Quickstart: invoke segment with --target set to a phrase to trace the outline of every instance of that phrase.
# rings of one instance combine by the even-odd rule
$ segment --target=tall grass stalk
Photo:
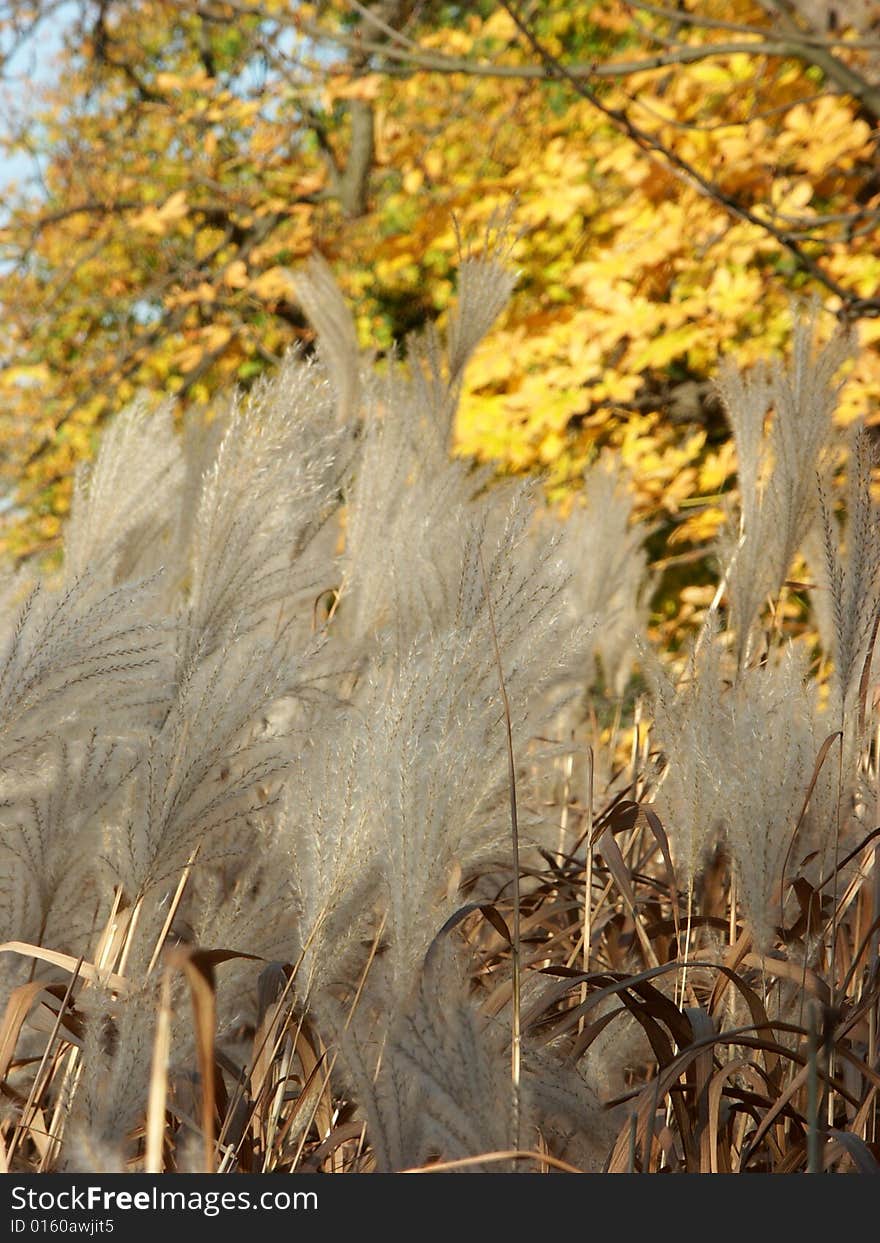
[[[481,547],[479,553],[480,567],[485,593],[504,715],[508,764],[512,866],[513,918],[511,950],[511,958],[513,986],[511,1056],[512,1110],[512,1145],[515,1152],[521,1148],[521,1075],[522,1053],[521,990],[521,920],[520,851],[515,760],[514,756],[510,706],[507,693],[491,595]]]
[[[325,264],[312,263],[300,278],[303,304],[320,333],[313,352],[290,356],[273,379],[176,431],[169,411],[125,410],[77,480],[63,566],[10,579],[0,601],[0,1164],[10,1172],[366,1172],[468,1170],[731,1172],[875,1171],[880,861],[875,830],[880,742],[874,649],[880,606],[880,528],[869,434],[855,431],[846,458],[832,418],[848,339],[816,347],[817,317],[797,321],[791,356],[744,374],[728,359],[720,374],[740,472],[717,543],[682,554],[718,565],[720,578],[683,602],[684,648],[667,644],[671,619],[651,613],[660,575],[684,563],[649,544],[624,467],[603,451],[563,519],[533,481],[505,478],[450,453],[466,365],[514,286],[504,246],[466,257],[447,335],[432,325],[380,362],[358,353],[356,325]]]

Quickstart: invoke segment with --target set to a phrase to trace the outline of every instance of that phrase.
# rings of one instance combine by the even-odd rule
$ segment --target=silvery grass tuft
[[[780,889],[789,848],[798,829],[798,855],[828,849],[833,840],[837,791],[836,766],[823,767],[813,787],[804,824],[799,825],[823,744],[833,726],[808,679],[804,652],[789,646],[734,676],[734,667],[722,645],[721,631],[710,622],[693,654],[677,692],[660,670],[655,672],[656,726],[667,753],[668,769],[656,806],[669,827],[681,882],[691,891],[711,852],[721,844],[729,851],[739,880],[740,900],[760,949],[770,949],[781,910]]]
[[[570,520],[550,521],[536,482],[506,479],[450,455],[451,433],[466,366],[515,284],[505,247],[466,257],[446,341],[432,326],[384,360],[359,353],[353,319],[324,262],[314,260],[298,278],[300,298],[320,337],[313,357],[293,353],[273,379],[176,431],[169,412],[135,404],[109,428],[97,459],[78,476],[63,568],[50,581],[18,575],[4,589],[0,646],[0,968],[6,1008],[0,1053],[12,1127],[5,1150],[14,1168],[137,1169],[347,1168],[393,1170],[445,1159],[487,1170],[511,1141],[596,1170],[624,1144],[627,1092],[652,1079],[621,1019],[638,1003],[670,1018],[663,981],[626,993],[626,972],[675,968],[677,895],[694,896],[719,841],[732,862],[731,919],[765,956],[804,947],[804,968],[818,969],[824,942],[816,927],[794,934],[794,883],[821,897],[872,816],[866,747],[874,712],[866,689],[879,595],[868,438],[854,434],[844,525],[836,517],[831,421],[844,338],[815,353],[808,324],[797,327],[793,361],[744,378],[729,364],[721,382],[740,456],[740,506],[718,556],[724,573],[715,604],[679,678],[647,646],[651,576],[626,474],[610,456],[591,464]],[[763,630],[765,597],[778,597],[798,550],[821,548],[822,643],[835,669],[824,699],[807,648]],[[619,735],[599,722],[619,707],[639,661],[651,685],[654,723],[620,762]],[[512,793],[517,796],[523,911],[521,1013],[513,1013],[510,925]],[[211,1101],[194,1014],[211,1036],[217,1097]],[[511,1053],[522,1034],[519,1083],[512,1085]],[[846,743],[832,763],[828,738],[842,730]],[[584,757],[609,751],[587,782]]]
[[[4,789],[2,863],[3,937],[93,960],[100,940],[104,967],[132,981],[124,992],[90,986],[80,1003],[87,1033],[67,1093],[61,1164],[124,1168],[146,1099],[164,939],[292,964],[296,1005],[342,1031],[335,1056],[357,1081],[356,1040],[376,1048],[370,1022],[393,1022],[382,1074],[416,1078],[431,1063],[440,1077],[467,1051],[470,1079],[446,1083],[424,1137],[382,1146],[384,1096],[365,1097],[377,1162],[418,1161],[431,1150],[464,1157],[505,1134],[479,1130],[510,1092],[498,1051],[509,1040],[508,1021],[481,1019],[460,964],[426,973],[425,960],[440,927],[464,900],[463,890],[509,860],[508,772],[492,625],[510,702],[515,755],[544,728],[587,665],[603,605],[595,594],[575,625],[569,595],[573,573],[556,536],[533,534],[536,488],[525,482],[492,487],[490,474],[449,457],[450,431],[466,363],[508,297],[516,277],[489,253],[465,260],[447,348],[433,329],[409,343],[407,366],[391,357],[381,367],[358,354],[352,319],[323,262],[314,261],[299,280],[302,300],[320,333],[316,358],[290,357],[274,380],[230,401],[210,424],[173,431],[169,410],[132,406],[109,429],[96,462],[79,473],[60,582],[11,585],[0,686]],[[250,958],[224,965],[217,995],[217,1040],[229,1040],[252,1019],[255,971]],[[194,1050],[182,979],[176,978],[171,1029],[171,1071],[186,1078]],[[355,1025],[346,1026],[372,941],[382,952]],[[29,961],[4,955],[9,987],[27,978]]]
[[[840,387],[839,370],[853,352],[852,337],[841,330],[820,350],[814,346],[815,313],[796,317],[791,360],[742,375],[730,359],[722,365],[719,384],[738,453],[738,503],[718,544],[722,584],[677,687],[648,651],[645,663],[652,683],[657,731],[668,763],[657,806],[667,821],[683,884],[690,893],[712,851],[721,844],[731,857],[739,882],[739,897],[759,948],[766,952],[773,944],[799,860],[812,859],[814,877],[825,878],[833,857],[858,829],[853,806],[858,779],[858,743],[853,734],[854,700],[879,602],[875,507],[870,497],[872,454],[865,429],[854,431],[850,443],[847,543],[844,550],[833,509],[831,477],[835,439],[831,421]],[[797,554],[820,541],[824,550],[815,592],[827,650],[834,662],[831,697],[820,697],[805,644],[773,643],[771,631],[761,632],[764,602],[778,600]],[[827,758],[838,731],[842,734],[836,754]],[[722,627],[720,601],[726,601],[726,628]]]
[[[832,417],[841,385],[838,372],[854,350],[852,335],[840,330],[824,348],[814,349],[815,316],[796,315],[791,357],[787,367],[778,360],[744,375],[729,358],[721,367],[718,386],[734,437],[738,457],[739,505],[737,521],[730,523],[719,550],[726,575],[730,617],[740,666],[747,662],[754,652],[755,630],[765,600],[778,594],[795,557],[810,533],[819,505],[815,474],[825,466],[832,430]],[[769,410],[774,411],[768,427],[766,421]]]

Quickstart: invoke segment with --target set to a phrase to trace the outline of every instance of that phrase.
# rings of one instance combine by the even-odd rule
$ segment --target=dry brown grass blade
[[[577,1062],[593,1042],[610,1023],[619,1017],[628,1013],[628,1007],[622,1005],[616,1009],[611,1010],[580,1031],[569,1052],[568,1061]]]
[[[540,1003],[529,1012],[528,1027],[534,1029],[544,1010],[549,1013],[554,1003],[566,995],[576,982],[599,985],[578,1007],[567,1009],[559,1018],[551,1017],[551,1038],[555,1039],[576,1027],[580,1018],[585,1017],[607,998],[618,996],[621,1001],[630,1006],[633,999],[628,999],[627,992],[637,995],[640,1002],[646,1004],[650,1013],[667,1027],[678,1045],[689,1044],[693,1036],[688,1020],[669,998],[650,985],[649,981],[680,969],[680,962],[672,962],[632,975],[617,973],[592,973],[588,976],[577,976],[561,988],[549,990]]]
[[[584,973],[564,965],[560,965],[542,970],[542,974],[562,977],[560,982],[545,991],[523,1014],[524,1029],[535,1035],[539,1025],[552,1021],[561,1002],[566,1002],[571,998],[572,988],[575,984],[592,983],[611,978],[621,987],[627,987],[626,980],[649,979],[664,973],[665,967],[654,968],[633,977],[609,973]],[[588,1009],[598,1002],[595,994],[586,1004]],[[565,1008],[565,1015],[567,1018],[569,1008]],[[616,990],[612,987],[607,995]]]
[[[693,1112],[696,1117],[695,1131],[698,1138],[700,1159],[700,1173],[711,1172],[712,1163],[709,1136],[709,1088],[713,1074],[713,1049],[708,1045],[693,1062],[693,1077],[689,1072],[688,1079],[693,1095]],[[715,1034],[715,1026],[709,1015],[699,1006],[687,1007],[685,1013],[691,1026],[695,1043],[700,1043]]]
[[[870,832],[852,849],[837,862],[829,874],[816,888],[816,892],[819,892],[834,880],[835,876],[854,859],[871,843],[880,837],[880,825]]]
[[[795,1097],[799,1091],[805,1087],[811,1070],[810,1063],[805,1061],[784,1090],[776,1100],[760,1123],[755,1132],[751,1137],[748,1146],[743,1152],[740,1163],[740,1170],[744,1169],[752,1155],[756,1150],[772,1126]]]
[[[658,844],[666,867],[670,891],[670,898],[677,941],[680,943],[681,937],[678,889],[669,840],[661,820],[653,808],[645,804],[640,804],[640,812],[646,821],[650,830]]]
[[[366,1123],[360,1121],[353,1121],[337,1125],[329,1136],[319,1144],[309,1156],[298,1168],[302,1172],[319,1171],[328,1159],[335,1156],[339,1149],[345,1145],[355,1142],[357,1146],[355,1158],[363,1143]]]
[[[201,1083],[201,1122],[204,1150],[204,1172],[211,1173],[215,1167],[215,1120],[216,1104],[214,1044],[216,1024],[216,1003],[213,967],[215,962],[240,956],[231,951],[203,951],[186,947],[177,947],[168,957],[169,966],[181,970],[190,986],[196,1038],[197,1058]]]
[[[120,884],[114,891],[113,901],[106,921],[98,940],[94,955],[94,961],[99,968],[103,969],[112,961],[116,960],[116,947],[115,943],[118,936],[120,910],[124,896],[123,888]]]
[[[49,1137],[46,1133],[46,1122],[40,1106],[40,1101],[52,1075],[52,1068],[48,1062],[58,1063],[59,1049],[56,1045],[59,1033],[65,1021],[65,1013],[71,1002],[78,975],[75,971],[69,980],[57,1012],[18,1125],[7,1155],[11,1161],[24,1134],[30,1134],[42,1159],[46,1154]],[[35,1121],[40,1134],[36,1134],[34,1127]]]
[[[781,874],[780,924],[784,923],[782,908],[785,900],[785,878],[787,873],[792,851],[798,834],[803,823],[820,773],[831,747],[836,740],[840,740],[842,745],[843,736],[841,730],[836,730],[825,738],[820,748],[797,821],[792,832],[783,862]]]
[[[756,968],[769,976],[786,979],[800,986],[826,1005],[830,1004],[831,996],[829,987],[814,971],[804,967],[803,963],[796,963],[771,956],[763,956],[753,953],[746,953],[741,961],[744,966]]]
[[[317,1146],[320,1148],[336,1133],[333,1128],[336,1117],[330,1085],[330,1078],[335,1062],[335,1057],[328,1059],[326,1050],[322,1049],[314,1068],[314,1084],[306,1110],[304,1122],[300,1129],[301,1137],[290,1168],[295,1168],[299,1165],[305,1145],[307,1132],[315,1124],[323,1142]],[[319,1167],[322,1172],[336,1173],[340,1171],[337,1144],[328,1147]]]
[[[262,1143],[265,1139],[265,1100],[274,1062],[288,1025],[290,1015],[283,1005],[287,994],[283,993],[279,999],[264,1009],[262,1005],[260,1018],[255,1031],[250,1076],[250,1096],[253,1103],[251,1122],[255,1138]]]
[[[638,1137],[643,1146],[648,1136],[648,1113],[653,1113],[670,1092],[677,1125],[681,1127],[680,1117],[689,1113],[681,1100],[681,1094],[674,1089],[682,1076],[704,1051],[720,1044],[733,1044],[762,1050],[768,1047],[774,1047],[774,1043],[750,1035],[752,1027],[734,1031],[717,1033],[705,1038],[682,1050],[661,1069],[656,1079],[649,1083],[640,1094]],[[805,1065],[799,1074],[800,1082],[786,1097],[777,1099],[759,1126],[760,1135],[752,1136],[749,1153],[753,1151],[774,1122],[788,1106],[790,1099],[805,1080],[807,1069]],[[625,1172],[628,1150],[628,1137],[623,1132],[617,1140],[609,1169],[613,1172]],[[692,1157],[688,1155],[688,1139],[690,1132],[689,1128],[681,1134],[687,1168],[693,1170]],[[794,1058],[792,1052],[779,1045],[775,1045],[776,1051]]]
[[[135,942],[136,933],[140,919],[144,900],[142,895],[137,900],[132,907],[125,912],[127,919],[125,924],[117,966],[117,971],[121,976],[125,976],[128,959]]]
[[[506,922],[494,904],[480,904],[479,909],[482,914],[508,945],[512,945],[513,941],[511,932]]]
[[[874,617],[858,686],[858,702],[859,706],[858,721],[859,736],[864,735],[867,713],[867,701],[874,650],[880,625],[880,611],[877,611]]]
[[[516,1160],[520,1161],[531,1160],[569,1174],[578,1174],[584,1172],[562,1160],[545,1153],[529,1150],[510,1149],[482,1154],[477,1156],[439,1162],[421,1167],[405,1169],[399,1172],[406,1174],[435,1174],[467,1169],[471,1166]]]
[[[870,1084],[875,1090],[880,1088],[880,1071],[868,1065],[866,1061],[858,1056],[847,1044],[838,1041],[834,1048],[836,1056],[846,1062],[855,1069],[865,1082]]]
[[[876,1175],[880,1174],[880,1164],[866,1143],[859,1137],[849,1132],[832,1128],[827,1132],[832,1141],[824,1151],[824,1163],[826,1170],[833,1162],[837,1156],[834,1150],[834,1144],[848,1156],[859,1173]]]
[[[33,1005],[45,988],[45,981],[33,981],[16,987],[10,994],[0,1029],[0,1083],[5,1082],[13,1059],[22,1027]]]
[[[737,978],[736,971],[751,946],[752,940],[751,932],[747,927],[742,930],[735,943],[728,950],[725,955],[724,962],[725,971],[719,977],[715,984],[708,1008],[710,1014],[716,1013],[726,990],[729,984]]]
[[[251,1057],[251,1068],[249,1072],[240,1076],[222,1124],[218,1138],[218,1145],[223,1145],[227,1140],[234,1121],[243,1105],[247,1110],[246,1119],[236,1133],[234,1154],[237,1158],[242,1151],[246,1151],[249,1131],[260,1105],[260,1098],[247,1100],[247,1084],[251,1082],[254,1070],[273,1031],[272,1022],[264,1022],[268,1010],[273,1004],[279,1009],[293,987],[297,969],[278,962],[272,962],[265,967],[258,980],[258,1020]],[[274,1057],[278,1045],[273,1045],[273,1052],[269,1057]]]
[[[303,1090],[303,1096],[310,1089],[309,1106],[304,1121],[304,1130],[315,1121],[322,1139],[326,1138],[332,1131],[334,1112],[333,1102],[329,1087],[329,1069],[327,1065],[327,1050],[321,1047],[316,1033],[304,1022],[297,1031],[295,1047],[306,1081]]]
[[[593,879],[594,865],[593,838],[595,783],[595,757],[593,747],[589,746],[587,750],[587,770],[585,824],[584,836],[585,840],[585,863],[581,920],[581,938],[582,942],[581,965],[585,973],[590,972],[593,931]],[[581,1001],[586,998],[582,990]],[[568,960],[574,962],[574,954]]]
[[[150,961],[148,965],[146,975],[149,976],[153,970],[164,946],[180,905],[187,884],[200,849],[198,844],[192,851],[184,868],[168,909],[163,925],[154,947]]]
[[[718,980],[713,988],[709,1003],[709,1013],[714,1016],[719,1013],[719,1007],[722,994],[717,982],[723,981],[725,985],[732,984],[740,994],[747,1005],[756,1030],[771,1030],[771,1023],[764,1003],[755,991],[729,965],[713,964],[715,970],[719,973]],[[768,1050],[766,1056],[767,1072],[777,1085],[780,1072],[779,1059],[775,1053]],[[743,949],[750,944],[750,937],[744,940],[741,938]]]
[[[156,1021],[146,1115],[146,1135],[145,1172],[149,1174],[161,1174],[164,1168],[164,1143],[166,1131],[166,1112],[168,1093],[168,1068],[171,1038],[171,968],[166,966],[163,975]]]
[[[300,1094],[278,1133],[276,1145],[280,1152],[286,1144],[297,1142],[311,1124],[317,1113],[326,1094],[327,1078],[323,1071],[325,1056],[323,1056],[315,1063],[305,1079]]]
[[[616,885],[630,913],[646,962],[651,966],[659,966],[656,953],[651,942],[645,932],[643,923],[637,908],[637,897],[625,862],[612,832],[603,830],[601,842],[598,847],[603,856]]]
[[[853,1118],[850,1129],[853,1134],[868,1134],[869,1122],[876,1109],[875,1102],[880,1092],[877,1084],[872,1084],[868,1090],[858,1110]]]
[[[634,1150],[644,1153],[641,1172],[650,1173],[651,1153],[658,1109],[661,1102],[658,1089],[658,1078],[645,1085],[638,1094],[638,1104],[634,1113],[624,1126],[618,1136],[608,1160],[607,1172],[611,1174],[632,1172],[634,1163]]]
[[[281,1161],[285,1143],[298,1143],[291,1165],[296,1166],[309,1128],[316,1120],[323,1136],[328,1134],[332,1124],[333,1106],[329,1091],[329,1073],[326,1069],[326,1049],[315,1050],[316,1037],[304,1018],[299,1018],[291,1038],[290,1033],[294,1018],[294,1008],[289,996],[295,977],[295,971],[271,963],[261,975],[259,991],[259,1020],[254,1036],[249,1079],[251,1105],[246,1125],[236,1146],[236,1154],[241,1151],[249,1129],[253,1130],[255,1142],[261,1149],[264,1173]],[[284,1104],[284,1085],[289,1075],[289,1062],[294,1051],[303,1072],[304,1086],[292,1110],[279,1126],[278,1108]],[[281,990],[275,1001],[269,1001],[280,985]],[[277,1084],[272,1082],[276,1073],[280,1076]]]
[[[596,990],[585,1002],[565,1012],[563,1020],[553,1027],[551,1039],[555,1040],[564,1032],[578,1027],[581,1018],[607,997],[617,996],[643,1030],[660,1067],[666,1068],[678,1061],[673,1042],[680,1046],[690,1046],[695,1037],[689,1020],[667,997],[652,986],[643,976],[654,973],[642,973],[642,977],[624,977]],[[699,1168],[699,1155],[695,1123],[680,1093],[671,1095],[671,1104],[679,1135],[682,1141],[688,1170],[695,1173]],[[618,1154],[619,1159],[628,1161],[628,1136],[624,1136],[626,1151]],[[684,1062],[673,1081],[674,1083],[691,1063]],[[678,969],[679,964],[667,964],[663,973]],[[592,982],[598,982],[610,977],[593,975]],[[698,1046],[695,1057],[708,1045],[703,1042]],[[660,1023],[673,1035],[668,1037]]]
[[[677,1086],[683,1074],[705,1051],[719,1045],[729,1045],[755,1049],[800,1066],[784,1090],[780,1090],[778,1078],[749,1063],[748,1075],[760,1075],[764,1083],[756,1080],[756,1106],[762,1101],[766,1111],[741,1158],[739,1168],[743,1171],[762,1140],[767,1138],[780,1163],[783,1159],[779,1146],[770,1136],[771,1127],[783,1116],[800,1116],[791,1112],[791,1102],[805,1084],[810,1068],[809,1061],[801,1054],[775,1041],[753,1035],[754,1028],[748,1027],[697,1038],[689,1048],[685,1048],[662,1068],[656,1079],[641,1090],[637,1138],[645,1151],[649,1132],[649,1118],[656,1114],[659,1103],[670,1093],[687,1166],[691,1168],[688,1152],[688,1133],[681,1130],[681,1109],[674,1108],[680,1095]],[[721,1097],[728,1089],[724,1079],[716,1076],[708,1084],[709,1113],[708,1118],[710,1167],[720,1169],[717,1142],[718,1121]],[[618,1137],[609,1168],[618,1171],[626,1170],[630,1145],[626,1129]],[[859,1102],[842,1081],[833,1078],[821,1068],[818,1074],[855,1109]],[[764,1025],[770,1030],[775,1028],[805,1036],[803,1030],[791,1024],[777,1023]],[[699,1096],[690,1089],[687,1115],[699,1106]],[[841,1055],[850,1059],[855,1056],[848,1050],[841,1049]],[[870,1068],[857,1067],[863,1075]]]
[[[451,914],[445,921],[433,938],[425,956],[426,967],[430,967],[435,957],[441,940],[472,914],[479,911],[499,934],[507,944],[512,945],[512,934],[507,924],[494,904],[474,902],[463,905]]]
[[[51,1132],[44,1110],[37,1105],[32,1105],[27,1123],[22,1125],[19,1130],[20,1141],[25,1140],[30,1142],[42,1165],[52,1148],[56,1138]],[[15,1150],[11,1144],[7,1156],[7,1160],[14,1165],[15,1161]],[[59,1055],[57,1049],[52,1061],[57,1061]],[[49,1079],[51,1080],[52,1070],[50,1069]]]
[[[387,917],[387,913],[383,912],[373,936],[368,955],[356,987],[345,1021],[345,1031],[349,1028],[357,1009],[370,972],[381,944],[385,929]]]
[[[636,921],[636,894],[626,865],[620,850],[611,832],[603,832],[601,842],[597,842],[598,849],[603,856],[617,888],[623,898],[632,917]],[[659,965],[655,962],[650,965]]]
[[[717,1070],[709,1083],[708,1096],[708,1112],[707,1129],[708,1133],[710,1162],[709,1173],[731,1173],[729,1158],[724,1148],[719,1147],[720,1119],[721,1104],[725,1089],[730,1079],[736,1076],[758,1080],[758,1086],[765,1086],[759,1081],[762,1073],[749,1059],[735,1058]],[[719,1153],[724,1153],[723,1165]]]
[[[669,1093],[671,1105],[679,1137],[683,1145],[686,1170],[690,1173],[699,1172],[699,1152],[697,1124],[687,1101],[682,1093],[672,1090],[673,1084],[677,1084],[682,1072],[689,1068],[692,1058],[682,1060],[676,1057],[672,1044],[666,1040],[656,1023],[649,1021],[643,1010],[631,1007],[631,1012],[644,1029],[661,1070],[681,1061],[681,1070],[669,1083],[663,1094]],[[694,1058],[700,1058],[703,1054],[699,1049],[694,1052]]]
[[[20,941],[8,941],[0,945],[0,952],[16,953],[46,962],[94,983],[98,983],[120,992],[128,991],[131,986],[130,981],[124,976],[103,970],[91,962],[82,961],[71,955],[62,953]]]

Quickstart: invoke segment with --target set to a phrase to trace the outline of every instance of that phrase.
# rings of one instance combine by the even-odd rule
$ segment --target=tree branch
[[[375,153],[374,117],[372,105],[365,100],[351,100],[349,109],[351,132],[346,166],[337,183],[339,199],[345,214],[350,217],[357,217],[366,213],[367,205],[368,181]]]
[[[566,66],[566,78],[575,83],[598,79],[614,79],[676,66],[698,63],[715,56],[748,55],[797,60],[824,68],[817,57],[830,55],[838,76],[833,80],[880,120],[880,90],[822,49],[793,32],[784,39],[757,39],[692,45],[680,45],[673,50],[626,61],[578,62]],[[547,64],[505,65],[454,57],[382,44],[338,31],[329,30],[317,24],[303,20],[296,25],[311,37],[390,60],[401,66],[398,71],[384,65],[382,71],[390,74],[422,71],[485,78],[544,81],[548,78]]]
[[[766,33],[762,28],[746,23],[740,23],[713,18],[688,9],[671,9],[642,0],[626,0],[626,7],[661,18],[676,26],[707,30],[713,29],[735,33],[754,34],[762,36]],[[880,41],[845,38],[818,34],[813,32],[799,31],[797,36],[804,44],[829,48],[840,47],[856,50],[880,50]],[[765,11],[773,4],[771,0],[769,6],[765,5]]]
[[[840,284],[815,261],[789,233],[764,220],[744,204],[717,186],[654,135],[638,126],[624,109],[612,107],[603,101],[589,84],[572,78],[564,65],[543,44],[520,14],[512,0],[500,0],[501,5],[510,16],[551,77],[570,83],[577,93],[599,111],[621,132],[647,154],[661,158],[662,165],[699,193],[722,206],[732,215],[772,236],[794,259],[799,269],[840,299],[841,305],[837,313],[839,319],[848,321],[860,318],[880,318],[880,297],[862,298]]]
[[[880,87],[869,82],[837,57],[827,45],[810,47],[810,58],[813,64],[820,68],[827,78],[834,82],[859,102],[864,109],[876,120],[880,119]],[[787,36],[793,39],[804,39],[805,33],[793,18],[793,7],[784,0],[760,0],[763,8],[781,25]]]

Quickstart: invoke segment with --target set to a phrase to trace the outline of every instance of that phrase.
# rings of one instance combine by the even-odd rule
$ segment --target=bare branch
[[[676,66],[698,63],[716,56],[747,55],[799,60],[825,68],[818,59],[822,49],[793,33],[784,39],[759,39],[676,46],[674,50],[632,60],[577,62],[566,66],[566,77],[574,83],[597,79],[615,79]],[[376,54],[399,65],[399,70],[384,64],[381,71],[390,74],[422,71],[485,78],[546,81],[548,77],[547,64],[505,65],[389,46],[302,20],[298,27],[312,37],[367,54]],[[880,118],[880,90],[832,56],[836,82],[875,116]]]
[[[845,288],[819,265],[789,233],[776,227],[711,181],[653,134],[637,125],[625,110],[608,105],[588,83],[572,78],[567,69],[543,44],[520,14],[512,0],[499,0],[550,75],[559,80],[569,82],[579,95],[599,111],[620,131],[649,156],[658,157],[670,172],[699,193],[722,206],[733,216],[756,227],[772,237],[793,257],[801,271],[810,276],[840,300],[841,305],[837,313],[839,319],[847,321],[880,316],[880,297],[864,298]]]
[[[863,108],[876,120],[880,119],[880,87],[869,82],[844,62],[827,47],[813,45],[810,51],[810,60],[831,80],[860,102]],[[794,19],[795,9],[785,0],[761,0],[762,6],[782,28],[788,37],[802,40],[805,32]]]
[[[664,19],[676,26],[707,30],[721,30],[736,33],[753,34],[764,37],[766,31],[757,26],[714,18],[686,9],[671,9],[650,3],[646,0],[627,0],[627,7]],[[808,31],[798,31],[799,41],[812,46],[831,48],[838,47],[855,50],[880,50],[880,41],[822,35]],[[765,12],[775,7],[772,1],[765,6]]]

